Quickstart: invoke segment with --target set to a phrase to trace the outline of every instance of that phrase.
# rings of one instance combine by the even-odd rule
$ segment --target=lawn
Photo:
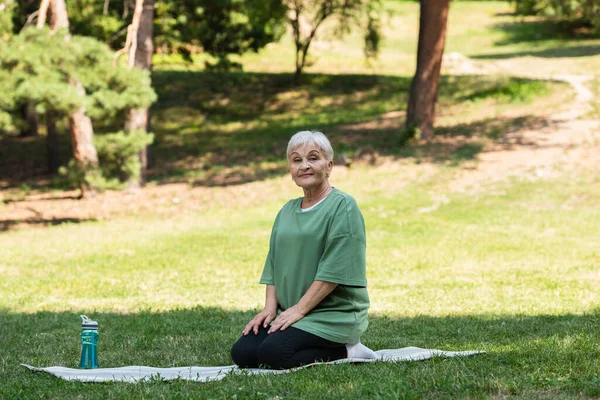
[[[44,139],[4,137],[0,145],[0,392],[0,398],[252,398],[351,398],[600,398],[600,249],[600,177],[596,163],[554,164],[539,170],[524,170],[508,180],[480,180],[470,187],[462,181],[490,148],[506,145],[511,134],[546,127],[548,117],[562,111],[575,95],[565,83],[495,76],[444,76],[439,97],[436,137],[432,143],[408,142],[401,136],[407,95],[414,66],[418,4],[412,2],[386,2],[393,11],[380,62],[365,66],[356,33],[344,40],[315,42],[315,61],[301,85],[293,86],[289,38],[243,60],[247,73],[207,73],[198,66],[161,65],[152,76],[160,99],[151,111],[155,137],[146,206],[130,202],[129,194],[115,195],[122,209],[109,217],[54,220],[21,220],[6,213],[36,191],[54,191],[60,199],[64,183],[43,178]],[[362,341],[373,349],[413,346],[452,350],[486,350],[486,354],[460,359],[436,359],[412,363],[322,366],[280,376],[231,376],[217,383],[149,382],[135,385],[70,383],[27,371],[18,364],[78,366],[81,312],[100,322],[99,365],[208,366],[232,364],[228,349],[264,300],[264,289],[258,284],[274,216],[286,200],[302,195],[285,173],[284,148],[291,133],[306,128],[320,128],[330,136],[338,158],[342,153],[352,166],[336,165],[330,182],[356,198],[367,224],[370,326]],[[492,63],[517,71],[586,73],[595,65],[600,66],[600,40],[550,34],[554,26],[534,19],[516,20],[505,2],[452,2],[447,51],[462,53],[484,64]],[[71,199],[46,200],[45,212],[67,208]],[[72,206],[102,208],[112,193]],[[96,126],[98,134],[115,128],[100,121]],[[65,157],[70,151],[66,134],[61,140]]]
[[[414,346],[454,350],[481,349],[489,353],[465,359],[439,359],[411,363],[321,367],[277,377],[232,376],[219,383],[76,384],[30,373],[18,366],[22,362],[41,366],[60,365],[76,367],[78,358],[79,313],[87,314],[100,322],[100,361],[102,366],[141,365],[170,366],[231,364],[228,351],[246,322],[262,304],[263,289],[257,283],[268,244],[269,229],[278,208],[285,200],[300,194],[287,177],[278,177],[238,186],[209,188],[211,199],[191,208],[193,198],[183,199],[168,216],[140,215],[103,222],[71,224],[45,229],[21,230],[2,234],[0,254],[2,310],[0,314],[2,398],[108,398],[119,397],[300,398],[541,397],[596,397],[600,395],[600,353],[598,349],[600,313],[598,262],[600,178],[581,170],[533,182],[520,179],[495,184],[476,193],[448,189],[460,167],[409,161],[386,163],[379,166],[336,167],[333,176],[334,185],[354,195],[364,213],[368,232],[368,280],[372,302],[370,326],[363,343],[375,349]]]

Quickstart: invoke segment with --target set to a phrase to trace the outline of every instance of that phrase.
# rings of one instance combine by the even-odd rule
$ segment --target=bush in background
[[[592,33],[600,34],[600,1],[596,0],[511,0],[515,7],[515,12],[520,15],[537,15],[556,20],[560,20],[587,27],[591,29]]]

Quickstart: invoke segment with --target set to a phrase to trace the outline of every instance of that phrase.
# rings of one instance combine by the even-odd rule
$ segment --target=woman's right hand
[[[248,323],[243,331],[243,335],[247,336],[252,330],[256,336],[261,325],[265,328],[270,324],[270,322],[274,320],[277,315],[276,309],[269,309],[265,308],[259,313]]]

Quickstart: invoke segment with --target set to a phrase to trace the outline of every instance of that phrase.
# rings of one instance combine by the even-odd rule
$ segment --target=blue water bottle
[[[97,350],[98,336],[98,323],[90,319],[84,315],[79,315],[82,319],[82,325],[81,338],[82,348],[79,368],[83,369],[98,368]]]

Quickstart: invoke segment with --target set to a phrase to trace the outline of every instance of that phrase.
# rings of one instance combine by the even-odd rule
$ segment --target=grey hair
[[[297,147],[302,145],[309,144],[315,144],[320,147],[325,154],[327,161],[333,161],[333,149],[328,139],[322,132],[316,131],[300,131],[293,135],[288,143],[287,150],[287,157],[289,161],[289,159],[293,150]]]

